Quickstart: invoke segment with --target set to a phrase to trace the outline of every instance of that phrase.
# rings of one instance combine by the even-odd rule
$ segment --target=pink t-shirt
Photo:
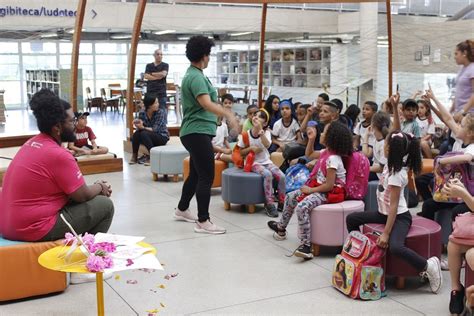
[[[4,177],[0,209],[0,232],[5,238],[13,240],[36,241],[45,236],[55,225],[59,211],[66,205],[69,199],[68,195],[80,188],[85,182],[77,163],[71,154],[64,148],[57,144],[52,137],[42,133],[27,141],[18,152],[9,166]]]

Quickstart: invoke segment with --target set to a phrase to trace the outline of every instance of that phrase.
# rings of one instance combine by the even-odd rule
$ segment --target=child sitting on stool
[[[89,116],[89,112],[75,112],[76,125],[75,128],[76,142],[67,144],[69,149],[74,152],[74,156],[89,155],[95,155],[104,154],[108,153],[108,148],[103,146],[97,146],[95,141],[96,137],[91,128],[87,124],[87,117]],[[88,140],[91,140],[89,145]]]

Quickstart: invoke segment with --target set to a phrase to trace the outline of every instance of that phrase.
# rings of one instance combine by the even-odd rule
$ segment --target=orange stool
[[[424,158],[422,161],[422,167],[420,173],[420,175],[424,174],[431,173],[433,172],[434,164],[434,159],[430,159]],[[414,176],[411,170],[410,169],[408,176],[408,188],[411,190],[416,192],[416,188],[415,183]]]
[[[42,253],[54,247],[63,244],[59,241],[53,242],[19,242],[11,241],[0,238],[0,302],[64,291],[68,286],[66,273],[58,272],[49,270],[39,265],[38,258]]]
[[[228,168],[228,164],[225,162],[219,160],[215,160],[215,167],[214,169],[215,173],[214,180],[212,186],[212,188],[221,187],[222,179],[222,172],[226,169]],[[185,181],[188,178],[189,174],[189,161],[190,157],[188,155],[183,161],[183,177]]]

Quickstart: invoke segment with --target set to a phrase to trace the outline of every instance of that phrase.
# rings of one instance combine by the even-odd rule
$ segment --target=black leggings
[[[423,202],[422,211],[420,215],[426,218],[433,220],[435,219],[435,213],[439,211],[451,210],[453,222],[456,216],[463,213],[470,212],[469,207],[464,203],[456,204],[458,203],[450,203],[436,202],[431,198]]]
[[[415,179],[415,183],[418,194],[422,197],[424,201],[426,201],[432,198],[432,194],[433,184],[434,174],[432,173],[428,173],[416,177]]]
[[[151,148],[157,146],[163,146],[168,142],[169,138],[151,131],[146,130],[138,130],[133,134],[132,139],[133,154],[138,154],[140,144],[142,144],[150,151]]]
[[[191,134],[181,137],[181,141],[184,146],[190,155],[190,163],[189,176],[183,185],[181,197],[178,206],[179,210],[184,211],[188,209],[192,198],[195,193],[198,207],[198,214],[199,222],[206,222],[209,218],[209,208],[212,184],[214,180],[214,165],[215,165],[213,148],[212,143],[212,136],[204,134]]]
[[[412,222],[411,214],[408,211],[401,214],[398,214],[392,229],[389,240],[389,252],[393,255],[401,258],[421,272],[426,268],[427,260],[412,250],[405,246],[405,240],[411,226]],[[361,225],[369,223],[386,224],[387,216],[377,212],[363,212],[359,213],[351,213],[346,219],[346,224],[349,232],[354,231],[358,231]]]

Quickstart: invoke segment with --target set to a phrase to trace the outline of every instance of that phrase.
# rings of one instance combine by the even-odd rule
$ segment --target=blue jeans
[[[164,109],[167,113],[168,108],[167,110],[167,97],[165,96],[163,97],[157,97],[159,103],[159,107]]]

